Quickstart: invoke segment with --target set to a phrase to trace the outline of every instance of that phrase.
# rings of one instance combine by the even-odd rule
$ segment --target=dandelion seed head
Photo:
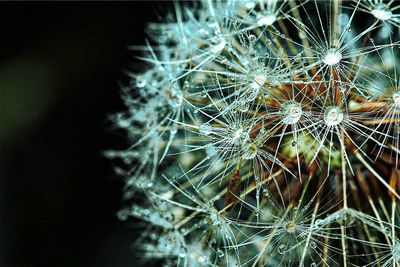
[[[327,126],[335,126],[339,124],[343,121],[344,116],[343,112],[340,107],[334,106],[330,106],[326,108],[324,112],[324,121]]]
[[[284,124],[293,124],[297,123],[300,119],[302,115],[302,109],[300,103],[299,103],[295,101],[290,101],[283,103],[279,111],[279,114],[281,119]]]
[[[327,65],[331,66],[335,65],[340,62],[340,61],[342,58],[342,54],[337,49],[333,48],[332,48],[328,50],[324,58],[323,57],[323,62]]]
[[[143,55],[145,72],[131,73],[129,83],[122,88],[122,97],[127,109],[111,116],[114,127],[125,132],[128,139],[127,147],[107,153],[108,157],[118,159],[116,172],[125,178],[127,207],[117,215],[122,221],[132,217],[140,218],[146,228],[139,242],[146,258],[162,260],[162,266],[255,266],[358,265],[364,261],[358,255],[386,255],[381,260],[389,263],[400,262],[400,246],[397,239],[399,219],[389,216],[394,194],[399,200],[398,187],[388,170],[394,170],[392,162],[399,162],[399,126],[400,96],[398,59],[399,27],[397,1],[368,0],[332,1],[236,0],[218,1],[204,0],[192,5],[174,5],[175,9],[163,22],[149,24],[149,42],[144,46],[135,46]],[[381,193],[377,207],[374,195],[375,182],[381,182],[393,195]],[[355,228],[362,222],[365,227],[376,229],[370,234],[354,238]],[[367,190],[370,201],[358,212],[358,196],[364,197]],[[373,23],[362,23],[362,12],[368,14]],[[376,214],[386,215],[378,219]]]
[[[386,6],[382,4],[379,4],[375,6],[375,7],[371,12],[374,17],[380,20],[384,21],[388,20],[392,18],[392,14],[391,10],[386,7]]]

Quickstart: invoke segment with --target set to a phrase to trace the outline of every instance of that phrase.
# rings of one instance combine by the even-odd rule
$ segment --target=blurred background
[[[102,151],[123,146],[125,142],[123,138],[114,133],[107,118],[108,114],[123,109],[118,83],[127,81],[122,69],[140,69],[141,64],[133,58],[134,53],[127,50],[127,46],[144,44],[144,29],[146,21],[158,21],[172,5],[168,2],[58,2],[40,2],[36,3],[18,2],[2,2],[0,6],[0,166],[0,241],[0,267],[71,266],[108,266],[112,267],[135,266],[135,249],[131,246],[137,234],[135,228],[117,219],[116,213],[122,206],[122,180],[113,173],[112,162],[102,156]]]

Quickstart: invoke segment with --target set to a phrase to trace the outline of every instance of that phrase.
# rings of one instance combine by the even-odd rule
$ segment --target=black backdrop
[[[157,21],[157,14],[162,15],[173,6],[168,2],[91,2],[0,3],[0,131],[1,225],[0,266],[9,267],[22,266],[26,267],[43,266],[61,267],[66,266],[108,266],[112,267],[135,266],[135,252],[131,245],[137,235],[136,231],[118,220],[115,215],[121,204],[122,180],[112,172],[112,163],[101,155],[102,150],[123,146],[124,140],[111,131],[107,115],[122,108],[117,81],[127,81],[121,70],[125,68],[140,69],[140,64],[131,66],[133,53],[127,50],[127,45],[144,44],[144,21]]]

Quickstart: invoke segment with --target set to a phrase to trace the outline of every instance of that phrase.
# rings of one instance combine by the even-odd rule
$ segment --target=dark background
[[[135,251],[132,246],[138,230],[118,220],[115,214],[122,205],[122,179],[113,173],[112,162],[101,155],[103,150],[124,146],[124,139],[112,131],[106,115],[124,108],[119,97],[118,81],[128,81],[121,69],[140,69],[140,64],[132,65],[134,52],[128,51],[127,46],[144,44],[144,33],[145,21],[158,21],[158,15],[164,16],[166,10],[171,9],[171,2],[96,2],[28,3],[0,3],[0,197],[0,263],[0,267],[69,266],[108,266],[112,267],[135,266]]]

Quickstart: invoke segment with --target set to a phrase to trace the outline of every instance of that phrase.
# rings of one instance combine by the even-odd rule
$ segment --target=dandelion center
[[[324,113],[324,120],[326,125],[329,126],[334,126],[339,124],[343,121],[344,115],[342,110],[338,107],[334,106],[329,106],[331,107],[327,107]]]
[[[260,26],[269,26],[273,24],[277,19],[275,14],[271,13],[265,13],[262,17],[258,19],[257,24]]]
[[[247,146],[244,152],[243,157],[245,159],[250,159],[254,158],[257,154],[258,149],[256,145],[255,144],[251,144]]]
[[[281,119],[284,124],[293,124],[297,123],[300,119],[302,115],[302,109],[300,104],[294,101],[290,101],[283,104],[280,109],[280,115]]]
[[[295,223],[296,222],[290,221],[289,221],[286,226],[286,229],[288,233],[295,233],[297,226]]]
[[[331,66],[336,64],[339,63],[342,58],[342,54],[338,51],[335,49],[329,49],[327,53],[323,59],[323,61],[326,65],[330,65]]]
[[[377,5],[371,12],[373,16],[377,18],[378,19],[383,21],[388,20],[392,18],[392,14],[391,10],[389,10],[386,6],[382,5]]]

